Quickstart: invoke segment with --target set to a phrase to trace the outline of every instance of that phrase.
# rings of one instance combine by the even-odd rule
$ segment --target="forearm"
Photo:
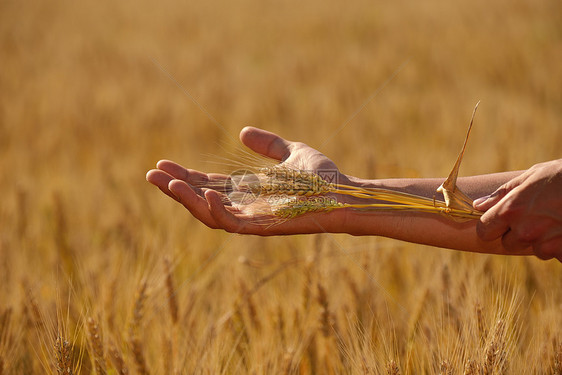
[[[470,220],[462,222],[456,221],[444,216],[434,214],[398,211],[384,211],[370,212],[349,210],[346,214],[344,232],[354,235],[377,235],[412,242],[453,249],[478,252],[504,254],[509,254],[502,246],[501,241],[486,242],[479,239],[476,232],[476,220]],[[353,185],[368,188],[382,188],[401,191],[430,198],[443,199],[442,195],[438,194],[436,190],[445,178],[409,179],[366,180],[349,177]],[[503,184],[523,173],[518,171],[460,178],[457,182],[457,186],[466,194],[473,199],[490,194]],[[531,254],[531,250],[526,250],[520,254]]]
[[[436,192],[437,188],[445,181],[445,178],[412,178],[380,179],[374,180],[362,179],[350,176],[347,176],[352,185],[367,188],[383,188],[405,192],[430,198],[443,199],[442,194]],[[492,193],[500,186],[523,173],[525,171],[513,171],[511,172],[505,172],[465,177],[459,177],[457,181],[457,186],[466,194],[473,199],[481,197]]]

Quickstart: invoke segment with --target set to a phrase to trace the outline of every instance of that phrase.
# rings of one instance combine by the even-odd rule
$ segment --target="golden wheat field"
[[[527,168],[539,162],[562,157],[562,2],[553,0],[395,1],[322,2],[237,0],[231,1],[1,1],[0,8],[0,374],[562,374],[562,265],[556,261],[462,253],[374,237],[323,235],[262,238],[212,231],[145,181],[145,173],[164,157],[205,172],[219,168],[212,159],[225,156],[243,125],[255,125],[316,147],[335,161],[343,172],[366,178],[413,177],[445,177],[458,155],[474,103],[481,102],[461,171],[463,176]]]

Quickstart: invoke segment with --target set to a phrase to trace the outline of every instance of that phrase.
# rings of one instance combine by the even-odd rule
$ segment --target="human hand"
[[[229,232],[262,235],[274,235],[328,232],[339,232],[343,231],[346,212],[340,209],[329,212],[303,215],[274,225],[266,225],[258,223],[255,216],[241,211],[237,208],[224,202],[218,187],[224,186],[230,177],[223,174],[209,174],[194,170],[185,168],[174,162],[166,160],[162,160],[157,163],[157,169],[150,170],[146,176],[147,181],[155,185],[164,193],[182,204],[196,218],[209,227],[215,229],[223,229]],[[259,129],[251,127],[245,127],[240,134],[240,139],[247,147],[264,156],[287,163],[294,168],[310,171],[327,170],[335,172],[340,183],[349,183],[347,177],[339,172],[335,164],[323,154],[303,143],[287,141],[275,134]]]
[[[503,246],[509,251],[517,251],[532,247],[536,256],[542,259],[556,258],[562,262],[562,159],[535,165],[517,177],[503,185],[492,194],[474,201],[474,208],[481,211],[486,211],[477,225],[477,232],[480,238],[486,241],[490,241],[502,237]]]

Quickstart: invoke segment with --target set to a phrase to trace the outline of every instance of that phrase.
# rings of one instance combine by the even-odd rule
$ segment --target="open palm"
[[[162,160],[157,163],[157,169],[150,170],[146,176],[147,181],[155,185],[164,193],[182,204],[196,218],[209,227],[215,229],[223,229],[229,232],[262,235],[272,235],[329,232],[342,232],[346,210],[336,210],[326,213],[309,214],[274,225],[265,225],[256,223],[255,216],[244,213],[235,207],[224,204],[220,194],[215,187],[222,186],[230,177],[223,174],[206,173],[185,168],[174,162],[167,160]],[[336,174],[340,183],[349,183],[347,177],[339,172],[336,165],[323,154],[303,143],[287,141],[275,134],[259,129],[251,127],[245,127],[240,134],[240,139],[247,147],[264,156],[289,164],[291,167],[309,171],[331,171]]]

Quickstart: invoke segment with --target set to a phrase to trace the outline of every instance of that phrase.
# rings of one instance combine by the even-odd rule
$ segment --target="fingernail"
[[[478,206],[482,204],[490,198],[490,195],[483,197],[474,200],[473,204],[474,206]]]

